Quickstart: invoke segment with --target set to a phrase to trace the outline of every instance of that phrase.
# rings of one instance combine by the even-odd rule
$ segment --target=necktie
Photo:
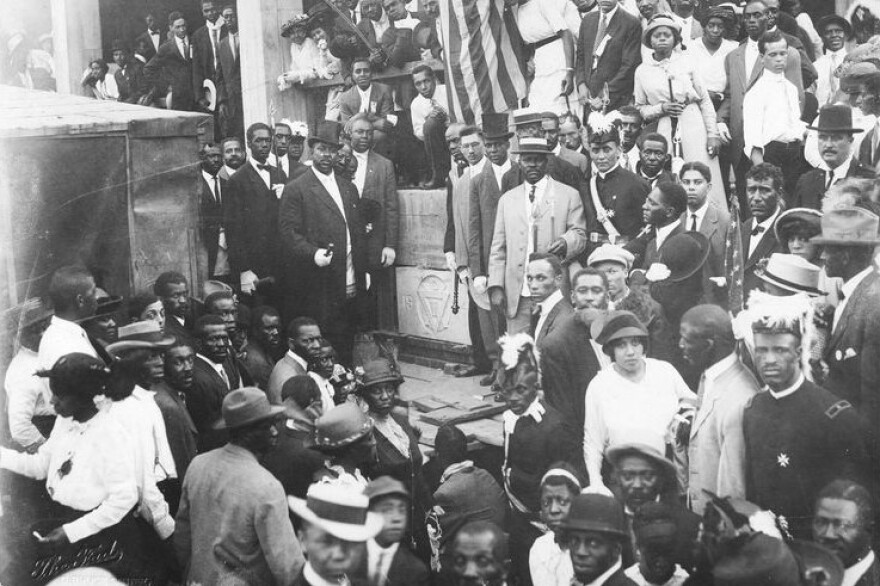
[[[597,32],[594,44],[593,50],[595,51],[599,46],[605,34],[607,26],[606,14],[600,12],[600,16],[598,24]]]
[[[623,163],[624,161],[623,167],[627,169],[628,170],[630,170],[630,163],[629,156],[627,152],[622,153]]]
[[[215,70],[218,68],[218,56],[219,34],[219,30],[215,29],[210,29],[210,36],[212,45],[213,59]]]
[[[697,215],[695,213],[691,215],[691,222],[690,231],[694,232],[698,231],[697,219]]]
[[[760,235],[761,233],[765,231],[765,227],[757,224],[751,232],[751,235],[754,236]]]
[[[834,181],[834,171],[829,169],[827,172],[827,179],[825,189],[827,190],[833,185]]]
[[[215,175],[214,178],[214,194],[215,200],[218,204],[219,203],[221,202],[221,198],[219,178]]]
[[[532,334],[533,338],[537,339],[538,333],[537,328],[540,318],[542,311],[542,307],[539,303],[533,309],[530,321],[530,327]]]
[[[379,554],[378,559],[371,578],[371,583],[380,586],[384,585],[385,581],[384,578],[383,567],[385,558],[388,552],[382,551]]]
[[[231,390],[231,386],[229,378],[224,368],[221,367],[218,374],[219,374],[228,390]]]
[[[230,46],[233,57],[233,59],[237,59],[237,34],[233,34],[231,35],[230,36]]]
[[[190,54],[189,50],[188,45],[185,40],[182,43],[184,56],[185,60],[189,60],[190,58]]]
[[[838,60],[838,55],[833,53],[832,53],[830,57],[831,64],[830,73],[830,94],[828,99],[828,103],[833,103],[834,99],[834,95],[836,94],[839,87],[839,83],[838,79],[835,75],[835,71],[839,65]]]
[[[529,194],[529,198],[530,204],[534,204],[535,199],[536,185],[532,185]]]

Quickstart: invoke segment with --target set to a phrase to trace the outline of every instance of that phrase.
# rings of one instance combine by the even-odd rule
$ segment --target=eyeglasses
[[[837,519],[830,519],[822,517],[815,517],[812,522],[813,528],[817,533],[824,533],[829,527],[833,529],[835,534],[836,533],[850,532],[858,530],[859,526],[857,523],[850,522]]]

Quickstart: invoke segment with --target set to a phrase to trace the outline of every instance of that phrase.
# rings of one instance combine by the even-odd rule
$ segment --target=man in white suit
[[[546,174],[550,148],[544,138],[522,138],[519,143],[520,162],[526,181],[505,193],[499,201],[489,261],[489,294],[491,303],[505,311],[507,318],[507,333],[512,334],[528,331],[533,307],[525,278],[528,256],[536,252],[554,254],[568,262],[584,251],[586,244],[586,223],[582,201],[576,190],[556,181]]]

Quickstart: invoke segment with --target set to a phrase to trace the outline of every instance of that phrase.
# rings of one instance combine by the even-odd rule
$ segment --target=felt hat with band
[[[311,149],[315,143],[323,143],[339,149],[342,145],[340,140],[341,126],[339,122],[322,120],[318,122],[315,134],[308,137],[307,142]]]
[[[676,44],[681,43],[681,25],[677,22],[668,14],[661,13],[653,16],[646,25],[642,37],[642,44],[651,49],[650,39],[654,31],[659,28],[666,27],[672,30],[674,35],[677,39]]]
[[[369,497],[347,486],[318,482],[309,487],[305,500],[288,495],[288,505],[291,511],[308,523],[314,525],[336,537],[345,541],[362,543],[374,537],[383,529],[383,517],[379,514],[368,511]]]
[[[827,294],[819,289],[820,268],[797,255],[777,253],[773,253],[769,258],[763,268],[756,268],[755,275],[767,283],[793,293],[803,292],[808,294],[817,296]]]
[[[315,420],[316,435],[315,444],[317,448],[339,448],[352,444],[369,434],[373,428],[373,421],[361,409],[356,403],[346,402],[327,410],[322,416]]]
[[[518,126],[528,124],[540,123],[543,120],[542,111],[532,108],[526,108],[516,109],[513,113],[513,120],[514,126]]]
[[[853,134],[864,132],[864,129],[853,126],[852,108],[848,105],[844,104],[829,104],[821,108],[816,126],[807,126],[808,129],[821,132]]]
[[[598,494],[579,494],[572,500],[568,515],[560,524],[561,529],[569,531],[587,531],[605,534],[623,540],[627,539],[626,523],[622,505],[614,498]]]
[[[369,361],[363,365],[364,373],[362,379],[365,388],[386,382],[393,382],[399,384],[403,382],[403,378],[398,369],[387,359],[383,358]]]
[[[857,246],[873,247],[880,243],[880,237],[878,237],[878,228],[880,228],[880,218],[876,215],[865,209],[854,207],[841,207],[827,211],[823,216],[821,222],[822,232],[817,236],[813,237],[810,241],[816,244],[824,245]]]
[[[634,313],[627,311],[611,311],[602,319],[596,319],[591,326],[591,334],[596,333],[592,337],[603,347],[615,340],[632,337],[640,337],[647,338],[649,335],[646,328]]]
[[[405,485],[395,478],[387,476],[381,476],[371,481],[364,490],[364,495],[368,498],[371,503],[382,497],[389,496],[400,496],[410,501],[410,494]]]
[[[172,346],[175,341],[174,336],[165,336],[156,320],[145,320],[119,327],[116,341],[106,347],[108,354],[114,355],[128,350],[139,349],[163,349]]]
[[[285,408],[281,406],[271,406],[265,392],[255,387],[245,387],[231,391],[222,401],[222,420],[217,422],[212,426],[216,429],[233,429],[246,426],[270,419],[277,418],[285,412]]]
[[[484,113],[482,117],[482,128],[485,140],[499,140],[512,138],[513,134],[509,129],[509,115],[506,113]]]
[[[623,266],[628,270],[631,268],[635,258],[633,254],[624,248],[615,244],[606,243],[597,248],[589,255],[587,264],[592,267],[603,262],[614,262]]]

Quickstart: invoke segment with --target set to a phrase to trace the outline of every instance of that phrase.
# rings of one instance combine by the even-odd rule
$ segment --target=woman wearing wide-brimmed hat
[[[646,357],[648,331],[633,313],[622,311],[611,311],[605,318],[594,322],[590,332],[612,361],[611,365],[601,370],[590,383],[585,397],[584,456],[591,488],[598,492],[608,492],[602,474],[605,452],[609,446],[626,443],[634,432],[640,437],[649,437],[654,443],[653,447],[660,453],[666,453],[676,418],[680,412],[691,410],[697,398],[673,366],[666,362]]]
[[[696,72],[696,61],[686,53],[675,50],[682,44],[680,24],[669,15],[659,13],[648,22],[643,33],[643,44],[652,49],[652,59],[643,62],[635,71],[634,88],[635,104],[639,109],[648,125],[656,125],[657,131],[665,136],[671,145],[680,140],[681,145],[681,156],[684,161],[701,161],[709,166],[713,177],[710,199],[726,210],[726,200],[723,187],[725,183],[720,171],[718,155],[721,144],[717,128],[715,110],[709,93],[703,86]]]
[[[316,480],[343,484],[362,491],[368,483],[369,470],[376,460],[376,443],[373,432],[373,421],[363,411],[360,406],[353,402],[346,402],[331,409],[315,420],[315,443],[312,447],[326,456],[325,467],[314,476]]]
[[[822,212],[808,208],[792,208],[781,213],[775,222],[773,228],[776,238],[786,253],[796,255],[819,268],[818,284],[815,288],[824,293],[824,302],[836,306],[840,299],[840,288],[843,284],[841,279],[828,277],[824,269],[824,262],[821,257],[822,248],[809,240],[821,233],[821,224]],[[808,292],[817,295],[812,290]]]

